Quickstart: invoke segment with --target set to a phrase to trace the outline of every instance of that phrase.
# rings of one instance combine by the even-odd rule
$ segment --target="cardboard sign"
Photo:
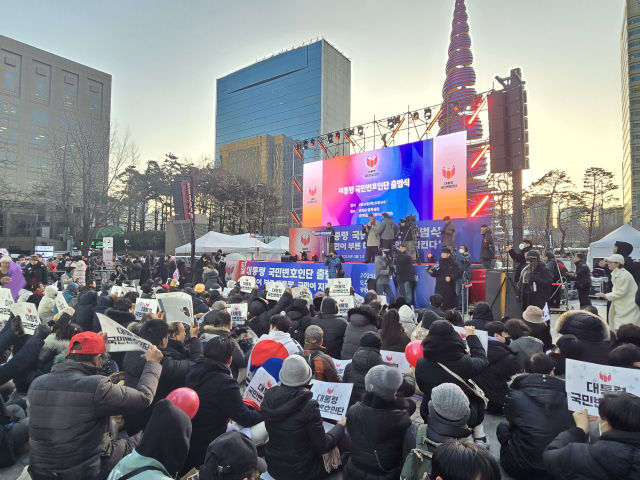
[[[237,325],[244,325],[247,319],[248,309],[248,303],[241,303],[239,304],[233,304],[227,309],[230,314],[232,319]]]
[[[110,293],[119,296],[117,297],[122,297],[124,293],[123,294],[123,289],[121,286],[117,286],[115,285],[111,287],[110,292]]]
[[[189,325],[193,325],[194,318],[193,313],[192,297],[188,294],[181,292],[171,292],[173,293],[157,294],[156,296],[160,309],[165,312],[165,320],[169,323],[180,322]]]
[[[332,359],[337,371],[339,376],[343,378],[346,367],[346,366],[352,362],[352,360],[342,360]]]
[[[312,303],[313,299],[313,295],[311,291],[306,287],[302,287],[298,286],[292,288],[292,295],[294,299],[301,298],[305,300],[308,307]]]
[[[267,287],[267,300],[273,300],[278,301],[286,291],[286,284],[283,282],[269,282],[269,285]]]
[[[321,414],[322,418],[338,421],[344,417],[346,413],[353,386],[353,383],[331,383],[314,380],[311,390],[313,397],[319,404]]]
[[[11,292],[8,288],[0,288],[0,328],[4,327],[4,326],[9,319],[11,312],[9,306],[14,304],[13,298]]]
[[[145,340],[139,337],[105,315],[100,313],[96,313],[101,326],[101,331],[107,334],[106,352],[113,352],[140,351],[146,352],[151,344]]]
[[[337,303],[339,311],[339,315],[340,315],[346,318],[348,315],[348,310],[355,307],[355,299],[352,295],[344,296],[335,296],[331,295]]]
[[[407,360],[404,352],[396,352],[381,350],[380,353],[384,362],[390,365],[395,366],[399,369],[401,373],[408,371],[411,367]]]
[[[351,278],[337,278],[335,279],[328,279],[327,284],[330,291],[330,296],[338,296],[343,295],[347,296],[350,295],[351,283]]]
[[[260,367],[253,376],[252,380],[247,386],[244,393],[243,398],[252,400],[260,406],[264,399],[264,395],[267,389],[277,385],[277,382],[264,368]]]
[[[640,397],[640,370],[635,369],[607,366],[568,359],[566,359],[566,387],[568,406],[569,410],[581,412],[586,408],[590,415],[598,415],[598,405],[605,393],[621,391],[628,392]]]
[[[239,278],[237,282],[240,286],[241,292],[250,293],[253,289],[256,284],[256,280],[255,277],[251,276],[243,276]]]
[[[29,334],[32,335],[41,323],[37,311],[37,307],[31,303],[15,303],[9,306],[10,311],[16,316],[20,316],[25,334]]]
[[[488,351],[488,333],[482,330],[476,329],[475,334],[479,339],[486,354]],[[460,335],[465,341],[466,346],[466,333],[465,328],[461,327],[454,326],[454,328]]]
[[[140,321],[144,315],[148,313],[152,314],[156,314],[158,310],[158,301],[154,299],[138,299],[136,302],[134,313],[136,320]]]
[[[68,304],[61,291],[56,295],[55,302],[58,312],[61,312],[68,307]]]

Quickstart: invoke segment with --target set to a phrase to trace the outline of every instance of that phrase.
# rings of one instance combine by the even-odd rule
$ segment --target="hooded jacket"
[[[311,322],[312,318],[305,299],[298,298],[293,300],[290,306],[285,311],[291,322],[289,333],[291,337],[303,345],[305,341],[304,336],[304,332]]]
[[[357,307],[348,310],[348,323],[345,330],[344,339],[340,355],[340,359],[344,360],[348,360],[353,358],[360,345],[360,339],[365,332],[377,332],[376,324],[378,319],[369,307]]]
[[[489,400],[487,411],[496,414],[502,414],[503,410],[505,397],[510,391],[508,383],[511,378],[520,371],[520,365],[517,358],[517,353],[512,350],[509,346],[496,339],[489,338],[487,355],[489,363],[488,368],[479,375],[473,378],[476,383],[483,391],[485,395]]]
[[[345,334],[347,326],[347,322],[343,317],[338,314],[338,308],[335,299],[329,297],[325,297],[321,306],[321,313],[312,319],[311,324],[319,326],[323,331],[323,346],[327,349],[326,354],[335,359],[340,359]]]
[[[259,337],[269,332],[269,322],[272,316],[276,315],[285,310],[291,303],[293,299],[292,295],[287,290],[273,307],[266,299],[259,297],[260,292],[254,289],[251,293],[248,310],[248,319],[250,327],[258,337]]]
[[[306,388],[294,388],[280,385],[266,391],[261,408],[269,438],[265,448],[266,461],[271,475],[279,480],[318,480],[327,476],[322,455],[334,449],[344,436],[344,427],[338,424],[325,434],[318,402],[312,398],[312,393]]]
[[[39,354],[38,375],[46,374],[51,372],[51,369],[54,363],[59,363],[66,356],[70,340],[61,340],[57,339],[55,334],[52,333],[44,340],[44,344]],[[63,357],[57,359],[62,353]]]
[[[93,332],[97,333],[101,331],[101,327],[97,316],[97,312],[103,314],[114,305],[113,300],[107,295],[102,294],[99,298],[96,307],[92,308],[93,314],[93,326],[92,328]]]
[[[355,353],[351,362],[345,368],[343,379],[343,383],[352,383],[353,387],[349,403],[350,406],[361,400],[366,392],[365,383],[365,377],[369,370],[375,366],[384,364],[382,357],[379,350],[373,347],[360,347]]]
[[[568,334],[573,334],[584,344],[584,351],[580,360],[587,362],[608,365],[608,354],[610,350],[610,333],[609,328],[605,321],[597,316],[585,311],[575,310],[564,313],[557,319],[555,326],[556,332],[563,335]]]
[[[94,309],[97,305],[98,299],[98,294],[94,291],[88,291],[80,296],[77,306],[75,307],[76,317],[76,323],[81,327],[83,331],[91,331],[93,323],[93,313]]]
[[[415,317],[414,312],[409,305],[404,305],[399,308],[398,312],[400,319],[401,326],[408,331],[409,337],[416,328]]]
[[[634,261],[630,256],[634,249],[634,248],[631,244],[626,242],[616,241],[614,246],[617,246],[617,253],[621,255],[625,258],[624,269],[631,273],[637,283],[640,282],[640,263]],[[606,274],[611,280],[611,271],[607,264],[604,268]]]
[[[436,282],[434,292],[441,295],[443,298],[443,306],[446,308],[455,308],[458,306],[458,302],[455,285],[457,279],[462,278],[462,273],[457,263],[451,256],[447,258],[440,258],[438,261],[438,268],[430,269],[428,272],[431,276],[436,278]],[[451,278],[449,282],[445,281],[447,277]]]
[[[501,446],[500,461],[503,468],[511,475],[518,478],[544,474],[545,470],[542,461],[542,452],[558,434],[574,425],[572,414],[568,409],[564,381],[549,375],[539,374],[526,374],[517,377],[511,384],[511,391],[505,399],[504,413],[509,425],[510,438]]]
[[[452,438],[457,439],[464,439],[468,437],[472,434],[472,430],[467,427],[467,423],[469,418],[470,411],[464,417],[457,421],[445,419],[438,414],[433,406],[433,402],[429,400],[428,405],[427,430],[427,438],[436,443],[442,443],[448,439]],[[432,449],[430,445],[430,450]]]
[[[217,270],[212,268],[207,270],[204,274],[202,278],[202,282],[205,286],[205,290],[209,290],[216,285],[223,286],[220,278],[218,274]]]
[[[45,288],[44,295],[39,304],[38,309],[38,315],[42,323],[47,323],[53,319],[53,313],[55,306],[55,298],[57,295],[57,289],[55,285],[50,285]]]
[[[377,255],[374,260],[375,270],[376,285],[390,285],[390,269],[388,261],[383,255]]]
[[[475,306],[472,317],[470,321],[465,322],[466,325],[473,326],[477,329],[485,331],[488,329],[488,324],[494,321],[493,317],[493,313],[491,308],[489,304],[485,302],[478,302]]]

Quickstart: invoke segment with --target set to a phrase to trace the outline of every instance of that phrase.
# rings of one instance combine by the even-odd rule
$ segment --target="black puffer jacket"
[[[530,275],[530,284],[524,285],[523,306],[525,309],[530,305],[535,305],[542,309],[549,300],[552,294],[553,273],[540,261],[539,261],[537,266]],[[535,283],[535,291],[533,289]]]
[[[285,311],[290,319],[291,321],[291,326],[289,330],[289,333],[293,339],[297,341],[303,346],[305,342],[304,335],[303,326],[306,325],[306,326],[310,325],[312,319],[310,312],[304,299],[299,298],[293,300],[290,305]]]
[[[75,308],[76,322],[82,329],[84,331],[91,331],[93,323],[93,313],[98,301],[98,296],[96,292],[92,290],[80,295],[78,304]]]
[[[508,382],[520,369],[516,352],[512,351],[507,345],[496,340],[489,339],[487,356],[489,363],[489,367],[479,375],[473,378],[473,379],[483,391],[489,400],[487,411],[492,413],[501,415],[503,410],[505,397],[510,391]]]
[[[352,359],[360,344],[360,339],[365,332],[377,332],[376,323],[377,325],[377,317],[373,312],[369,306],[364,306],[353,308],[348,311],[348,324],[346,328],[341,353],[341,359],[346,360]]]
[[[542,341],[544,345],[544,350],[547,351],[552,348],[553,342],[551,334],[549,325],[544,321],[537,323],[533,322],[523,319],[523,321],[531,330],[531,335],[536,338]]]
[[[486,331],[488,327],[488,324],[494,321],[493,317],[493,313],[491,308],[489,304],[485,302],[478,302],[475,306],[473,313],[472,319],[464,323],[467,325],[473,326],[477,329]]]
[[[311,325],[316,325],[322,328],[324,334],[323,345],[327,350],[326,354],[335,359],[340,359],[345,334],[347,326],[347,322],[343,317],[338,314],[338,308],[335,300],[330,297],[326,297],[323,301],[321,307],[321,313],[312,319]]]
[[[384,364],[379,350],[372,347],[360,347],[354,355],[351,363],[346,366],[343,378],[343,383],[353,383],[353,387],[349,404],[350,406],[361,400],[366,392],[364,379],[369,370],[375,366]]]
[[[97,306],[92,309],[93,315],[93,322],[92,331],[96,333],[101,332],[101,327],[97,315],[97,313],[105,314],[107,310],[111,309],[114,304],[113,300],[107,295],[103,293],[98,300]]]
[[[205,313],[205,314],[210,311],[209,307],[206,302],[205,302],[200,298],[196,295],[192,295],[193,312],[194,314]]]
[[[549,375],[537,374],[527,374],[517,377],[511,384],[512,391],[505,399],[504,413],[509,425],[510,437],[506,443],[501,446],[500,462],[505,471],[516,478],[531,478],[534,474],[541,475],[545,472],[542,462],[542,452],[558,434],[574,425],[572,414],[568,409],[564,381]]]
[[[351,455],[344,469],[343,480],[398,480],[402,467],[403,441],[406,430],[411,424],[411,420],[406,410],[399,405],[403,400],[387,402],[369,393],[364,396],[363,400],[350,407],[346,415],[347,419],[347,427],[351,441]]]
[[[271,303],[262,298],[258,298],[259,291],[255,289],[251,293],[248,310],[249,326],[259,338],[269,332],[269,322],[272,316],[276,315],[285,310],[291,303],[293,298],[287,290],[277,303]]]
[[[458,304],[455,285],[457,279],[462,278],[462,272],[456,261],[451,257],[447,258],[440,258],[438,261],[439,269],[428,270],[431,276],[436,278],[435,293],[440,294],[443,298],[444,302],[443,304],[445,308],[456,308]],[[445,281],[447,277],[451,278],[449,282]]]
[[[608,326],[602,318],[585,311],[576,310],[567,312],[560,316],[556,322],[555,328],[557,332],[563,335],[568,334],[573,334],[584,344],[584,352],[580,360],[587,362],[608,365],[608,354],[610,350],[610,334]]]
[[[219,276],[217,271],[214,269],[209,269],[204,275],[202,279],[202,283],[204,283],[206,291],[208,291],[216,285],[216,284],[222,287],[224,287],[223,283]]]
[[[543,453],[543,462],[546,469],[556,480],[571,480],[579,478],[585,478],[597,480],[623,479],[640,480],[640,432],[627,432],[615,430],[608,431],[601,436],[599,441],[593,445],[589,444],[589,436],[582,430],[575,426],[560,434],[549,445]]]
[[[344,427],[338,424],[325,434],[318,404],[308,389],[283,386],[276,386],[266,391],[261,409],[269,439],[265,449],[266,460],[271,476],[280,480],[315,480],[327,477],[324,465],[322,455],[332,450],[344,437]]]
[[[528,246],[523,248],[520,253],[517,253],[512,249],[508,251],[509,255],[513,260],[513,261],[517,263],[515,270],[514,281],[517,283],[520,277],[522,270],[526,264],[526,253],[533,249]]]

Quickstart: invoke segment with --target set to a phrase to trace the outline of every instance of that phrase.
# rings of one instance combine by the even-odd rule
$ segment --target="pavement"
[[[490,445],[489,452],[499,461],[500,447],[496,435],[496,429],[498,424],[506,419],[502,416],[485,413],[485,419],[483,423],[485,432],[488,436]],[[25,453],[18,456],[16,464],[10,467],[0,469],[0,480],[16,480],[21,474],[25,466],[27,466],[29,461],[29,454]],[[606,301],[592,299],[593,304],[597,307],[601,316],[606,316]],[[554,332],[555,323],[560,314],[556,313],[551,313],[551,329],[554,342],[560,336]],[[415,397],[418,408],[412,417],[413,423],[423,423],[419,413],[421,400]],[[340,470],[327,477],[331,480],[342,480],[342,473]],[[577,301],[569,301],[569,310],[579,309],[579,305]],[[502,478],[506,480],[514,480],[508,475],[502,470]]]

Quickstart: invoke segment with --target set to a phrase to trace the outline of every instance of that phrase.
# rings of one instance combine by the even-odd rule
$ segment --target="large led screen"
[[[330,222],[335,225],[367,224],[369,212],[378,218],[386,211],[397,220],[409,214],[415,215],[419,221],[440,219],[447,215],[453,218],[467,218],[466,165],[466,131],[417,142],[361,153],[337,157],[304,165],[303,220],[303,227],[318,227]]]

